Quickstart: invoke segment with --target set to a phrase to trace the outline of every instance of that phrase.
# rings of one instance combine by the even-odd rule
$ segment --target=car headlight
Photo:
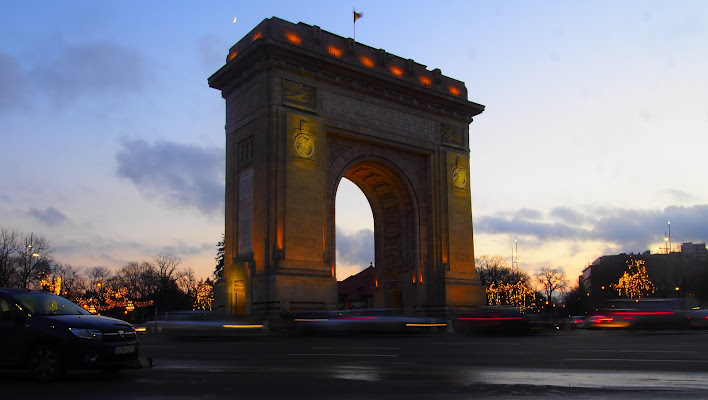
[[[88,339],[98,340],[102,339],[102,331],[94,329],[76,328],[69,328],[69,331],[76,336],[81,338]]]

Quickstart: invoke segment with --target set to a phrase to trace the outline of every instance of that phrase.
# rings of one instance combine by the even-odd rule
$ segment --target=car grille
[[[135,331],[129,328],[125,329],[105,330],[102,331],[103,337],[104,342],[128,342],[135,341],[136,337]],[[121,336],[121,332],[123,333]]]

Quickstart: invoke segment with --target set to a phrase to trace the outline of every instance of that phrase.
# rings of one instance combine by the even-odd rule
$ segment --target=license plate
[[[135,352],[135,346],[133,345],[129,345],[131,346],[120,346],[115,348],[115,354],[127,354]]]

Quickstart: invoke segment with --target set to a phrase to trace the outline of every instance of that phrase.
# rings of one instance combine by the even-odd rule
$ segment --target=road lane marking
[[[622,350],[600,349],[584,350],[574,349],[569,350],[569,352],[601,352],[624,353],[670,353],[674,354],[678,353],[687,354],[695,354],[695,351],[663,350]]]
[[[646,371],[612,371],[561,369],[544,370],[501,368],[474,368],[466,370],[457,371],[466,383],[472,383],[546,386],[592,388],[609,390],[614,389],[625,389],[632,388],[645,390],[649,389],[672,390],[708,390],[708,383],[705,379],[705,374],[701,372],[676,372],[662,371],[658,372]]]
[[[313,350],[324,350],[339,349],[343,348],[351,350],[400,350],[400,347],[312,347]]]
[[[708,360],[701,360],[679,359],[642,359],[620,358],[566,358],[562,361],[601,361],[605,362],[610,361],[638,362],[659,362],[663,363],[667,362],[690,363],[708,363]]]
[[[355,357],[399,357],[395,354],[368,354],[346,353],[291,353],[287,356],[332,356]]]
[[[522,344],[519,342],[506,343],[502,342],[470,342],[458,343],[438,342],[434,342],[431,344],[436,345],[461,346],[519,346]]]

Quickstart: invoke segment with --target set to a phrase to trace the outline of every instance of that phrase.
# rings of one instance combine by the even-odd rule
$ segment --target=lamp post
[[[31,233],[29,240],[25,239],[26,241],[26,250],[27,262],[26,266],[27,270],[25,276],[25,282],[23,282],[26,289],[29,289],[30,278],[33,272],[33,260],[35,266],[41,254],[34,250],[33,233]],[[35,258],[37,261],[34,261]]]
[[[518,256],[518,240],[515,240],[515,245],[512,249],[512,272],[518,272],[519,265]]]

